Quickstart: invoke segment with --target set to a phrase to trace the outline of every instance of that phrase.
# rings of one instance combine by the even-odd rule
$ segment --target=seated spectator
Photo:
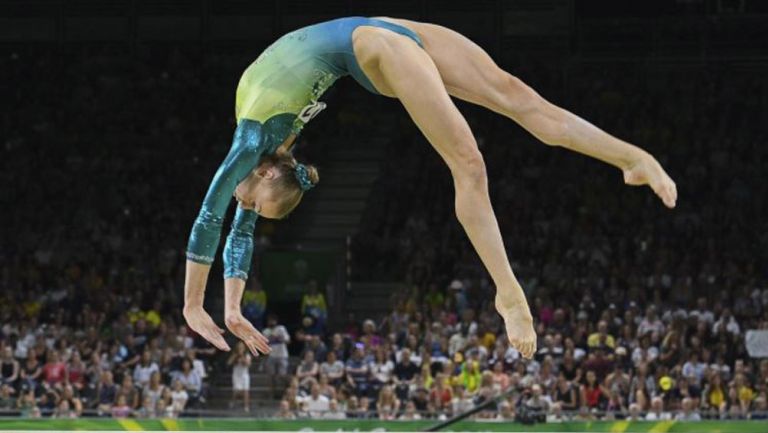
[[[76,411],[71,408],[68,400],[64,399],[58,403],[55,410],[51,416],[53,418],[73,419],[78,417]]]
[[[363,353],[364,347],[361,343],[357,343],[351,357],[347,362],[345,368],[347,381],[354,394],[360,397],[368,394],[370,387],[370,375],[369,364],[365,362]]]
[[[337,399],[329,399],[328,410],[324,415],[324,419],[332,419],[339,420],[346,419],[346,412],[340,409]]]
[[[628,421],[640,421],[644,419],[641,416],[641,411],[642,413],[641,406],[637,403],[633,403],[629,405],[629,414],[627,418]]]
[[[149,398],[152,404],[152,408],[156,406],[157,402],[162,396],[163,392],[166,387],[161,382],[160,371],[156,371],[151,374],[149,382],[143,389],[142,394],[145,398]]]
[[[326,396],[330,400],[336,399],[336,390],[334,386],[330,384],[329,380],[327,375],[321,374],[319,379],[318,384],[320,388],[320,393]]]
[[[601,384],[597,383],[597,376],[593,370],[588,370],[585,377],[585,381],[581,388],[581,404],[587,406],[590,410],[595,409],[604,409],[607,402],[607,396],[608,394]]]
[[[461,379],[461,383],[468,394],[474,394],[480,387],[482,379],[482,374],[480,368],[480,362],[472,360],[467,360],[462,365],[460,377]]]
[[[61,361],[59,352],[55,350],[49,350],[47,354],[47,363],[42,367],[44,381],[50,386],[57,387],[66,380],[66,367],[65,363]]]
[[[496,419],[500,421],[511,421],[515,419],[515,412],[514,407],[510,404],[508,400],[502,400],[498,405],[499,412],[496,416]]]
[[[310,418],[321,418],[326,415],[330,408],[330,399],[320,393],[320,386],[316,381],[311,384],[310,395],[300,400],[304,410],[309,414]]]
[[[15,386],[16,382],[20,376],[20,364],[13,356],[13,348],[7,345],[0,353],[0,385],[6,385]]]
[[[128,374],[124,374],[122,382],[119,388],[118,394],[118,398],[121,396],[125,397],[125,401],[128,406],[133,410],[138,408],[140,401],[140,389],[134,385],[132,377]]]
[[[570,411],[574,411],[578,409],[579,404],[577,391],[571,382],[566,379],[565,375],[561,373],[558,378],[554,395],[555,397],[555,402],[561,410]]]
[[[646,313],[639,325],[637,333],[641,338],[647,335],[654,334],[661,335],[665,333],[666,328],[658,316],[657,308],[653,305],[649,305],[646,309]]]
[[[342,382],[344,377],[345,371],[344,363],[338,359],[335,351],[331,350],[326,353],[326,359],[320,366],[319,374],[327,376],[328,382],[334,386],[339,386]]]
[[[2,384],[0,387],[0,413],[9,411],[15,408],[16,404],[16,399],[13,394],[14,390],[10,385],[6,384]]]
[[[664,411],[664,400],[660,397],[654,397],[651,401],[651,408],[646,415],[645,418],[646,421],[664,421],[672,419],[672,414],[668,412]]]
[[[76,350],[72,354],[66,368],[67,372],[68,383],[77,390],[82,390],[85,385],[87,371],[87,367],[81,357],[80,352]]]
[[[99,414],[112,412],[112,407],[115,403],[120,388],[113,382],[113,376],[111,371],[103,371],[100,382],[97,386],[96,393],[97,398],[96,401],[97,407]]]
[[[379,420],[391,420],[395,419],[400,407],[400,401],[395,394],[392,386],[386,385],[381,388],[376,403],[376,409]]]
[[[393,372],[393,381],[396,386],[396,391],[397,397],[403,400],[407,399],[411,386],[415,385],[420,369],[416,363],[411,360],[411,351],[406,348],[401,351],[401,357],[400,361],[396,363]]]
[[[296,419],[296,416],[293,410],[291,409],[290,404],[287,400],[284,399],[280,401],[279,409],[274,418],[290,420]]]
[[[59,397],[59,402],[63,401],[67,401],[68,405],[68,409],[72,412],[75,417],[80,417],[83,413],[83,403],[80,397],[75,394],[75,390],[71,384],[65,384],[62,388],[61,393]]]
[[[21,369],[20,374],[21,384],[22,388],[26,387],[28,389],[36,389],[43,377],[43,370],[38,360],[34,347],[27,350],[27,357]]]
[[[173,382],[170,394],[170,405],[172,417],[175,418],[182,414],[186,407],[190,397],[183,383],[179,379],[175,379]]]
[[[403,420],[419,420],[423,417],[416,411],[416,405],[411,401],[406,403],[405,409],[401,415],[396,419]]]
[[[542,419],[544,418],[552,403],[548,396],[545,396],[541,387],[539,384],[534,384],[531,388],[531,395],[524,403],[527,410],[538,419]]]
[[[611,349],[615,349],[615,340],[613,336],[608,333],[608,324],[605,320],[598,321],[598,327],[597,332],[590,334],[587,341],[587,345],[591,348],[602,347],[607,347]]]
[[[685,397],[687,398],[683,398],[681,405],[681,410],[675,417],[675,421],[700,421],[701,419],[700,415],[695,408],[694,403],[692,399]]]
[[[453,398],[453,394],[448,379],[443,373],[439,373],[436,377],[429,394],[430,405],[439,413],[447,412],[451,406]]]
[[[138,418],[152,419],[157,417],[157,413],[156,411],[157,407],[156,402],[153,398],[149,396],[145,396],[139,409],[135,411],[135,416]]]
[[[568,416],[563,413],[561,404],[556,402],[552,404],[549,412],[546,417],[546,423],[559,423],[564,422],[569,420]]]
[[[188,393],[189,401],[195,401],[199,398],[202,388],[202,379],[196,371],[192,369],[192,365],[190,360],[185,358],[182,362],[181,367],[181,371],[174,376],[174,380],[179,381]]]
[[[166,399],[159,399],[157,402],[156,410],[155,410],[158,417],[169,418],[175,418],[177,415],[172,405],[168,403]],[[166,390],[170,390],[167,387]]]
[[[111,408],[111,416],[114,418],[126,418],[130,417],[132,413],[132,409],[127,403],[125,395],[119,395],[117,399],[115,404]]]
[[[312,382],[317,380],[319,370],[319,366],[315,359],[315,352],[308,350],[304,352],[304,353],[302,362],[297,366],[296,376],[299,380],[299,383],[302,388],[310,388]]]

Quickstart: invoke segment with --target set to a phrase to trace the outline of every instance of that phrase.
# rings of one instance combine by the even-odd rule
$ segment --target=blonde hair
[[[279,170],[281,174],[275,181],[273,185],[274,194],[278,202],[278,212],[281,219],[294,210],[301,200],[305,192],[308,188],[304,186],[297,176],[297,167],[301,164],[289,153],[279,153],[263,157],[263,162],[271,165]],[[312,165],[303,165],[306,178],[310,184],[309,188],[315,185],[319,182],[319,175],[316,167]]]

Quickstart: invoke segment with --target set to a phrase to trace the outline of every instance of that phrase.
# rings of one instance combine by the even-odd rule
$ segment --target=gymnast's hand
[[[245,343],[254,356],[259,356],[260,352],[267,355],[271,350],[268,339],[262,334],[238,311],[227,311],[225,314],[225,323],[228,329]]]
[[[222,335],[225,331],[217,326],[208,313],[200,306],[184,306],[183,315],[189,327],[220,350],[227,351],[231,349],[224,339]]]

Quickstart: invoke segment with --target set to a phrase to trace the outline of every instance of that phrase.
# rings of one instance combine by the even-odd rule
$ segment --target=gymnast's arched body
[[[519,79],[499,68],[485,51],[459,33],[437,25],[390,18],[349,17],[337,19],[296,30],[278,39],[246,69],[238,86],[236,100],[237,125],[231,150],[216,173],[191,232],[187,252],[184,316],[189,326],[221,350],[230,350],[219,328],[202,308],[207,277],[219,243],[223,217],[233,196],[239,203],[223,252],[225,275],[225,322],[228,329],[243,340],[254,354],[270,352],[268,341],[240,314],[240,301],[251,262],[254,226],[258,215],[268,218],[282,218],[298,204],[304,192],[316,184],[319,176],[313,167],[297,163],[289,151],[302,126],[326,105],[318,99],[339,77],[350,75],[370,92],[399,99],[417,126],[449,167],[455,188],[455,213],[497,287],[495,306],[503,318],[510,343],[525,357],[531,357],[536,349],[536,336],[528,303],[508,261],[489,195],[484,161],[469,126],[452,101],[451,96],[486,107],[517,122],[545,144],[563,147],[604,161],[620,169],[627,185],[649,185],[667,207],[674,208],[677,197],[676,185],[650,153],[610,135],[577,116],[545,100]]]

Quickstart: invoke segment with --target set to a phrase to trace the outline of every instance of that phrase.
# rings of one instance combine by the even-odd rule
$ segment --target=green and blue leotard
[[[241,78],[236,92],[236,113],[237,125],[230,150],[214,176],[192,229],[187,248],[187,259],[198,263],[212,264],[218,246],[224,217],[236,187],[258,164],[262,155],[271,154],[292,134],[298,135],[305,124],[326,106],[318,99],[338,78],[349,75],[369,91],[378,93],[361,69],[355,57],[352,44],[352,32],[359,26],[371,26],[385,28],[408,37],[422,45],[418,36],[409,29],[386,21],[362,17],[348,17],[317,24],[288,33],[273,43],[246,69]],[[256,212],[238,207],[223,251],[224,277],[247,279],[253,251],[253,233],[257,217]]]

